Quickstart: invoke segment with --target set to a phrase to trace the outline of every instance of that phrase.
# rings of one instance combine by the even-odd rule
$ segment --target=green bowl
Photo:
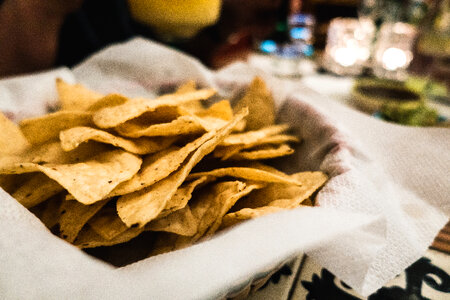
[[[422,95],[405,86],[405,84],[401,82],[369,78],[365,78],[356,80],[352,90],[352,101],[355,106],[364,111],[372,114],[373,113],[382,110],[387,107],[397,110],[411,110],[423,105],[424,101]]]

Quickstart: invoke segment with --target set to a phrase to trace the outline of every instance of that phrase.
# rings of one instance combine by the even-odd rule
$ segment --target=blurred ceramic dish
[[[371,113],[382,110],[386,106],[394,106],[404,110],[415,109],[424,103],[423,97],[419,94],[408,88],[401,82],[376,79],[369,78],[357,79],[352,90],[352,103],[361,110]]]

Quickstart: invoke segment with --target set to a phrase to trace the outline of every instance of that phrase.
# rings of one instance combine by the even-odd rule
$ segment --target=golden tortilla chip
[[[29,147],[29,143],[17,125],[7,118],[4,114],[0,112],[0,155],[7,154],[17,154],[22,152]]]
[[[170,107],[180,105],[191,101],[200,100],[204,100],[212,96],[216,92],[212,89],[204,89],[188,93],[180,94],[173,94],[165,95],[153,100],[140,98],[138,99],[132,99],[121,105],[103,108],[94,113],[93,120],[96,125],[101,128],[108,128],[115,127],[127,121],[138,117],[146,112],[150,112],[155,110],[159,107]]]
[[[91,205],[85,205],[75,200],[64,200],[60,208],[60,215],[59,219],[60,229],[60,237],[72,244],[80,231],[83,227],[109,200],[100,201]]]
[[[247,122],[246,129],[249,130],[257,130],[264,127],[271,125],[275,123],[275,104],[271,94],[263,80],[259,77],[255,77],[251,83],[245,94],[236,104],[234,108],[237,111],[244,107],[248,107],[249,111],[249,115],[245,122]]]
[[[219,229],[221,230],[229,227],[241,222],[245,220],[256,218],[265,215],[281,211],[287,209],[282,207],[274,206],[263,206],[265,207],[260,207],[252,209],[250,208],[245,208],[238,211],[226,214],[222,219],[222,222]]]
[[[192,152],[214,136],[213,132],[204,135],[181,148],[177,147],[173,147],[145,157],[141,168],[139,172],[129,180],[120,184],[111,192],[110,197],[120,195],[122,195],[137,191],[147,187],[165,178],[170,174],[179,168],[189,155]]]
[[[232,155],[232,156],[227,159],[234,160],[258,160],[269,159],[283,156],[290,155],[294,153],[294,149],[289,146],[285,144],[283,144],[276,147],[266,146],[255,148],[250,149],[247,151],[241,151]]]
[[[75,111],[84,111],[88,108],[98,100],[103,97],[103,95],[90,90],[80,84],[68,84],[63,80],[57,77],[56,82],[56,86],[62,110]]]
[[[74,245],[82,249],[87,248],[93,248],[103,246],[110,246],[127,242],[136,237],[144,231],[144,228],[129,228],[125,231],[112,239],[108,240],[102,237],[98,234],[87,224],[80,232],[75,241],[74,240]]]
[[[164,208],[168,202],[176,192],[178,188],[184,181],[191,170],[203,157],[212,152],[217,145],[222,141],[225,136],[229,134],[234,126],[243,118],[248,114],[247,110],[244,110],[237,114],[234,119],[221,129],[192,153],[185,164],[177,171],[168,177],[145,189],[120,197],[117,202],[117,210],[120,217],[124,223],[130,226],[137,224],[141,227],[157,217]]]
[[[293,199],[299,205],[306,200],[317,190],[324,185],[328,178],[323,172],[317,172],[302,172],[290,175],[293,178],[302,183],[302,185],[298,186],[276,183],[269,184],[265,187],[252,193],[252,194],[236,204],[233,210],[238,210],[246,208],[254,208],[266,206],[271,202],[278,199]]]
[[[103,238],[107,240],[111,240],[124,232],[128,230],[128,228],[121,220],[118,216],[116,211],[115,206],[105,206],[93,217],[89,221],[88,223],[92,230],[99,234]]]
[[[44,174],[40,173],[36,173],[26,182],[17,189],[12,195],[13,199],[14,198],[25,207],[28,208],[35,206],[64,190],[62,186],[53,180],[49,178]]]
[[[259,146],[266,145],[277,145],[285,143],[296,143],[300,141],[297,137],[289,135],[279,134],[271,136],[249,143],[248,141],[246,144],[240,144],[225,146],[220,145],[215,149],[214,154],[215,157],[222,157],[224,160],[229,158],[235,154],[243,150]]]
[[[145,227],[146,230],[151,231],[162,231],[174,233],[183,236],[190,236],[194,235],[197,231],[198,227],[198,221],[194,216],[189,206],[188,205],[183,208],[172,213],[162,218],[149,222]]]
[[[38,205],[31,208],[30,209],[31,212],[37,216],[40,220],[47,228],[52,230],[59,222],[60,214],[60,208],[62,204],[63,199],[63,195],[58,194],[43,202]]]
[[[78,147],[80,144],[91,140],[116,146],[135,154],[148,154],[157,152],[170,146],[177,138],[172,137],[166,138],[157,137],[152,139],[148,138],[143,138],[130,140],[115,136],[107,132],[89,127],[74,127],[60,132],[61,145],[64,151],[69,151]]]
[[[192,181],[193,182],[186,183],[179,187],[178,189],[169,201],[167,202],[165,207],[158,217],[159,218],[164,217],[169,214],[177,210],[181,209],[185,207],[192,196],[194,189],[201,185],[206,183],[208,178],[206,177],[201,177],[196,180]]]
[[[107,107],[111,107],[123,104],[129,100],[125,97],[119,94],[109,94],[99,99],[94,103],[87,108],[86,111],[90,112],[94,112]]]
[[[193,236],[171,235],[164,235],[165,241],[157,240],[155,244],[155,248],[150,255],[153,255],[184,248],[193,244],[206,234],[209,235],[215,232],[220,225],[222,218],[238,199],[250,193],[253,189],[258,188],[258,185],[253,185],[246,189],[246,184],[238,181],[232,182],[222,182],[211,185],[201,191],[200,195],[189,205],[190,209],[198,224],[197,232]]]
[[[200,111],[199,111],[195,114],[200,117],[209,117],[216,118],[228,121],[232,120],[233,116],[233,111],[230,104],[228,100],[222,100],[210,106],[208,109]]]
[[[200,124],[199,119],[194,116],[188,115],[184,115],[186,116],[181,116],[174,120],[168,123],[150,125],[143,123],[139,120],[136,121],[132,120],[123,124],[119,125],[116,130],[120,135],[128,137],[136,138],[146,136],[152,137],[153,136],[173,136],[191,134],[195,134],[202,133],[206,131],[204,127]]]
[[[74,164],[59,164],[37,165],[38,169],[60,184],[81,203],[88,205],[104,199],[118,184],[129,179],[138,172],[142,162],[140,158],[130,153],[119,150],[112,151],[100,154],[85,162]]]
[[[48,141],[58,139],[60,131],[77,126],[93,126],[91,113],[85,112],[61,111],[53,113],[40,117],[20,121],[20,128],[28,141],[33,144],[39,144]]]
[[[242,133],[236,134],[232,134],[225,138],[223,142],[219,145],[223,146],[242,145],[246,145],[250,144],[253,145],[258,142],[267,138],[281,133],[289,129],[289,125],[285,124],[276,125],[268,126],[258,130],[249,131]]]
[[[267,182],[275,182],[289,184],[298,185],[302,185],[302,183],[296,179],[284,174],[282,175],[280,174],[254,168],[240,167],[230,167],[228,168],[223,168],[217,169],[210,171],[205,172],[193,173],[188,176],[187,180],[189,180],[205,176],[218,177],[223,177],[227,176],[244,179],[256,181]]]

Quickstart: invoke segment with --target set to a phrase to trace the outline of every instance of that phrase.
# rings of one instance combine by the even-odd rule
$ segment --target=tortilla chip
[[[72,244],[80,231],[83,227],[109,200],[103,200],[91,205],[85,205],[77,201],[73,200],[64,200],[60,208],[60,216],[59,220],[60,228],[60,237]]]
[[[242,133],[236,134],[232,134],[225,138],[223,142],[219,145],[223,146],[242,145],[246,145],[250,144],[253,145],[261,140],[264,140],[265,138],[279,134],[289,129],[289,125],[285,124],[276,125],[268,126],[258,130],[249,131]]]
[[[243,118],[248,114],[246,109],[234,116],[236,117],[224,127],[215,133],[212,138],[208,140],[195,150],[191,156],[183,166],[177,171],[168,177],[145,189],[120,197],[117,202],[117,210],[120,217],[124,223],[130,226],[137,224],[141,227],[157,217],[164,208],[168,202],[176,192],[178,188],[184,181],[191,170],[203,157],[212,152],[217,145],[222,141],[225,136],[229,134],[234,126]]]
[[[269,159],[283,156],[290,155],[294,153],[294,149],[289,146],[285,144],[283,144],[276,147],[266,146],[255,149],[250,149],[247,151],[241,151],[232,155],[232,156],[227,159],[234,160],[258,160]]]
[[[28,208],[35,206],[64,190],[62,186],[53,180],[49,178],[44,174],[40,173],[36,173],[26,182],[17,189],[12,195],[13,199],[14,198],[25,207]]]
[[[90,106],[103,96],[103,95],[90,90],[80,84],[68,84],[63,80],[57,77],[56,82],[56,86],[62,110],[75,111],[84,111]]]
[[[190,174],[187,179],[189,180],[205,176],[218,177],[222,177],[229,176],[237,178],[245,179],[249,180],[265,182],[275,182],[289,184],[298,185],[302,185],[302,183],[296,179],[284,174],[282,175],[280,174],[254,168],[240,167],[231,167],[229,168],[224,168],[216,169],[211,171],[194,173]]]
[[[61,145],[64,151],[69,151],[78,147],[80,144],[91,140],[112,145],[118,147],[135,154],[145,154],[154,153],[170,146],[176,139],[175,137],[163,138],[157,137],[152,139],[148,138],[144,138],[129,140],[119,137],[117,137],[107,132],[89,127],[74,127],[60,132]]]
[[[123,124],[119,125],[116,130],[120,135],[128,137],[136,138],[146,136],[152,137],[153,136],[173,136],[191,134],[195,134],[202,133],[206,131],[204,127],[200,124],[199,119],[193,116],[189,115],[184,115],[168,123],[150,125],[139,120],[132,120]]]
[[[228,100],[223,100],[211,105],[208,109],[201,111],[199,111],[195,114],[200,117],[211,117],[220,119],[228,121],[232,120],[233,116],[233,111],[230,104]]]
[[[113,151],[102,153],[85,162],[74,164],[59,164],[37,165],[37,168],[48,176],[56,181],[60,184],[81,203],[88,205],[104,199],[118,184],[129,179],[138,172],[142,162],[140,158],[130,153],[119,150],[113,150]]]
[[[129,100],[125,97],[119,94],[109,94],[99,99],[94,103],[87,108],[86,111],[90,112],[94,112],[99,110],[103,108],[111,107],[123,104]]]
[[[197,231],[198,227],[198,221],[194,216],[189,206],[188,205],[183,208],[172,213],[162,218],[152,221],[145,226],[146,230],[151,231],[160,231],[171,232],[183,236],[190,236],[194,235]]]
[[[30,211],[37,216],[40,220],[48,229],[53,230],[55,226],[59,223],[60,213],[60,208],[62,204],[63,198],[63,194],[59,194],[54,196],[34,207],[30,208]]]
[[[246,118],[247,123],[246,128],[248,130],[257,130],[264,127],[271,125],[275,123],[275,104],[271,94],[263,80],[259,77],[255,77],[251,83],[244,96],[238,101],[234,107],[235,111],[238,111],[244,107],[248,107],[249,111],[249,115],[247,119]]]
[[[304,201],[308,199],[313,193],[323,185],[324,185],[328,178],[323,172],[300,172],[289,176],[302,183],[302,185],[298,186],[276,183],[269,184],[265,187],[256,191],[241,201],[238,202],[233,208],[233,210],[238,210],[246,208],[254,208],[266,206],[271,202],[278,199],[293,199],[296,203],[296,205],[300,205]]]
[[[128,181],[122,183],[113,190],[109,196],[113,196],[122,195],[137,191],[147,187],[163,179],[179,168],[189,155],[192,152],[214,136],[213,132],[204,135],[181,148],[173,147],[145,157],[140,171]]]
[[[22,152],[29,147],[29,143],[17,125],[7,118],[4,114],[0,112],[0,154],[17,154]]]
[[[60,131],[77,126],[93,126],[91,113],[85,112],[60,111],[54,113],[48,114],[44,116],[30,119],[22,120],[20,123],[20,128],[28,141],[32,144],[39,144],[48,141],[58,139]]]
[[[221,230],[229,227],[241,222],[245,220],[256,218],[265,215],[285,210],[285,208],[274,206],[265,206],[263,207],[255,208],[253,209],[249,208],[245,208],[241,210],[231,213],[226,214],[223,218],[219,229]]]
[[[216,92],[211,89],[204,89],[188,93],[180,94],[173,94],[165,95],[153,100],[140,98],[136,99],[132,99],[121,105],[103,108],[94,113],[93,119],[95,124],[101,128],[108,128],[115,127],[127,121],[138,117],[146,112],[150,112],[155,110],[159,107],[171,107],[197,100],[204,100],[212,96]]]
[[[224,200],[219,202],[219,207],[215,209],[216,213],[215,217],[212,223],[208,226],[208,230],[204,234],[205,236],[209,236],[215,233],[219,228],[222,222],[224,216],[238,200],[245,196],[249,194],[254,190],[263,188],[266,185],[259,183],[246,183],[245,187],[241,189],[232,195],[231,195]],[[200,229],[203,229],[201,224],[198,234],[201,233]],[[201,220],[202,224],[205,221]],[[199,238],[200,236],[196,237]]]
[[[222,157],[224,161],[229,158],[235,154],[243,150],[259,146],[266,145],[279,145],[285,143],[296,143],[300,141],[297,137],[289,135],[277,134],[278,135],[269,136],[265,138],[251,142],[247,142],[244,144],[240,144],[225,146],[220,145],[215,149],[214,154],[215,157]]]
[[[206,177],[201,177],[196,180],[192,181],[193,182],[186,183],[179,187],[178,189],[169,201],[167,202],[165,207],[158,217],[159,218],[164,217],[169,214],[177,210],[181,209],[185,207],[192,196],[194,189],[201,185],[206,183],[208,178]]]
[[[115,206],[111,206],[107,206],[102,208],[95,216],[90,219],[88,223],[92,230],[99,234],[103,238],[107,240],[111,240],[126,231],[128,228],[121,220],[118,216],[116,211]]]
[[[144,231],[144,228],[129,228],[125,231],[112,239],[108,240],[102,237],[98,234],[87,224],[80,232],[75,241],[74,240],[74,245],[78,247],[83,249],[88,248],[93,248],[103,246],[110,246],[127,242],[136,237]]]

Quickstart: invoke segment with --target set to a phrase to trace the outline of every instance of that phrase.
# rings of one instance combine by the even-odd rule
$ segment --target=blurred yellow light
[[[405,67],[408,62],[408,58],[406,54],[403,50],[396,48],[389,48],[384,51],[382,58],[383,65],[386,69],[391,71],[395,70],[399,68]]]
[[[358,58],[358,49],[356,48],[350,47],[346,48],[342,47],[343,48],[337,48],[334,53],[334,57],[336,62],[345,67],[347,67],[355,64]]]
[[[213,24],[217,21],[220,13],[221,0],[128,0],[130,10],[133,17],[138,22],[148,25],[153,28],[156,32],[164,37],[189,38],[195,35],[200,29]]]

